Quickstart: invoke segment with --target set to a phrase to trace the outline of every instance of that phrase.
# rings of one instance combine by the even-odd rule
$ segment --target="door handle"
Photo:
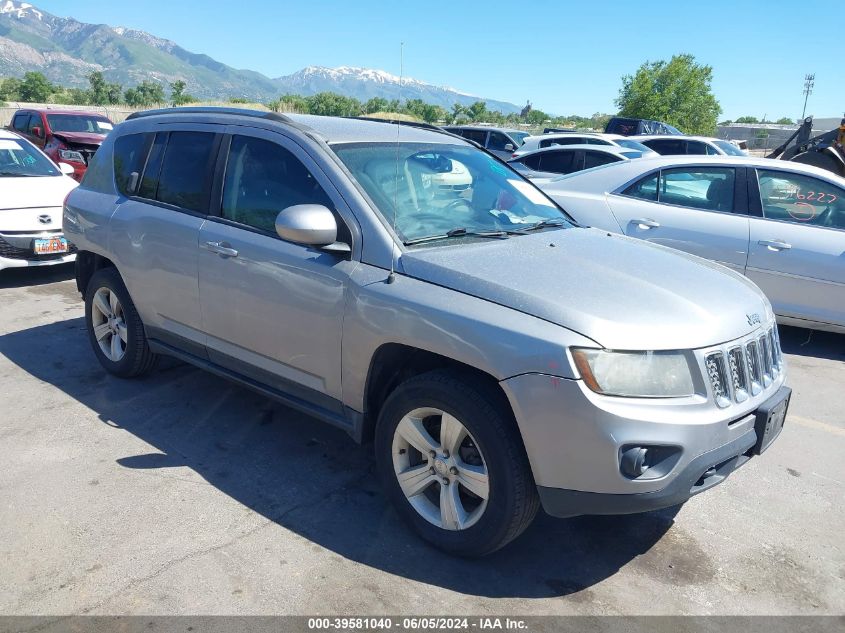
[[[633,219],[632,223],[636,224],[640,229],[647,230],[652,228],[656,228],[660,227],[660,223],[652,219],[649,218]]]
[[[775,251],[790,250],[792,245],[781,240],[775,240],[762,240],[758,241],[759,245],[767,247],[770,250]]]
[[[220,242],[210,241],[205,243],[205,248],[210,251],[218,254],[225,258],[238,256],[238,251],[230,246],[227,242]]]

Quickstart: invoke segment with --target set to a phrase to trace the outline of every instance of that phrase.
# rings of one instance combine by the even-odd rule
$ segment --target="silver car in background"
[[[689,252],[720,263],[746,275],[767,294],[781,323],[814,329],[845,332],[845,180],[825,170],[792,162],[731,156],[668,156],[646,161],[631,161],[558,178],[534,181],[581,223]]]

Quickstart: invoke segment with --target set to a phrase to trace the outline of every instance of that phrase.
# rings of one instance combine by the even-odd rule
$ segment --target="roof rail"
[[[485,148],[476,142],[461,136],[442,127],[425,122],[411,121],[396,119],[381,118],[364,116],[347,116],[342,118],[385,123],[424,129],[456,138],[465,141],[482,149]]]
[[[133,113],[125,120],[131,120],[150,116],[172,114],[223,114],[243,116],[270,120],[292,124],[294,122],[289,118],[283,115],[273,112],[267,112],[243,108],[237,108],[221,106],[196,106],[192,107],[175,107],[146,110]]]

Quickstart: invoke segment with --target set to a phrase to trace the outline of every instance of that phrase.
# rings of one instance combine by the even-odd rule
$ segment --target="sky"
[[[804,75],[815,72],[815,85],[806,112],[822,118],[845,114],[845,32],[842,25],[842,0],[746,0],[602,1],[536,0],[532,2],[437,0],[419,3],[360,0],[303,1],[145,0],[141,2],[116,2],[112,0],[28,0],[49,13],[88,22],[137,28],[174,41],[191,52],[204,53],[232,67],[254,70],[275,78],[309,66],[361,66],[400,74],[400,42],[404,42],[404,75],[480,96],[534,106],[554,115],[612,113],[623,75],[635,73],[640,64],[687,52],[713,68],[712,90],[723,108],[720,120],[749,115],[762,119],[802,116]]]

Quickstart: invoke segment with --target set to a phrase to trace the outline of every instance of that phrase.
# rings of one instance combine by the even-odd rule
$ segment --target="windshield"
[[[722,140],[714,140],[713,143],[728,155],[737,156],[747,156],[746,152],[743,151],[730,142]]]
[[[524,143],[527,137],[531,136],[529,133],[516,131],[509,131],[508,133],[511,138],[517,142],[517,146],[522,146]]]
[[[526,228],[544,221],[568,223],[564,214],[550,199],[507,167],[486,153],[472,147],[442,144],[404,143],[356,143],[333,146],[333,149],[371,199],[387,223],[393,225],[395,208],[395,230],[404,243],[460,231],[463,235],[481,232],[505,232]]]
[[[64,114],[48,114],[47,119],[52,132],[87,133],[101,134],[105,135],[113,129],[113,124],[106,117],[86,115]]]
[[[0,138],[0,177],[52,176],[61,174],[52,162],[31,144],[21,139],[12,139]]]
[[[649,153],[654,152],[650,148],[640,142],[628,139],[615,139],[614,142],[618,145],[625,148],[640,151],[638,152]]]

